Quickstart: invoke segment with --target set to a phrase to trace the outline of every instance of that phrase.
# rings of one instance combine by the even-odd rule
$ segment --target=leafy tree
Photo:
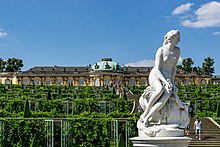
[[[183,59],[182,62],[182,69],[185,71],[190,73],[191,71],[192,73],[192,68],[193,70],[192,65],[194,64],[194,60],[193,62],[192,58],[185,58],[187,59]]]
[[[121,97],[125,100],[127,100],[127,97],[126,90],[127,89],[123,88],[123,97]]]
[[[214,72],[215,71],[213,66],[215,62],[214,59],[210,58],[212,57],[209,57],[205,58],[203,63],[202,64],[202,70],[205,75],[212,75]]]
[[[0,59],[0,72],[4,71],[5,69],[6,62],[1,58]]]
[[[21,69],[23,66],[23,61],[21,59],[13,58],[9,58],[6,63],[6,69],[4,69],[8,72],[16,72],[20,70],[21,70]]]
[[[52,100],[51,95],[51,91],[49,87],[47,95],[47,100]]]
[[[177,65],[178,70],[179,69],[182,69],[182,65]]]
[[[6,87],[4,85],[3,89],[3,93],[6,93]]]
[[[32,83],[32,87],[34,90],[35,86],[35,83],[33,81]]]
[[[198,66],[197,67],[193,67],[193,70],[196,74],[201,75],[203,74],[202,68]]]
[[[28,100],[25,101],[24,112],[24,118],[28,118],[31,117],[31,113],[29,109],[29,105]]]
[[[112,93],[115,94],[116,94],[115,86],[114,88],[113,86]]]
[[[60,85],[58,88],[58,97],[61,98],[62,98],[62,91]]]

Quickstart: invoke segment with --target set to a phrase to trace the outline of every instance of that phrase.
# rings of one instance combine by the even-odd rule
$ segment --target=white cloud
[[[5,32],[0,31],[0,38],[4,37],[8,34]]]
[[[214,27],[220,26],[220,2],[214,1],[207,3],[203,5],[194,12],[192,17],[191,18],[183,19],[181,23],[182,23],[183,26],[197,28]]]
[[[212,35],[219,36],[220,36],[220,32],[213,32]]]
[[[147,60],[135,61],[137,62],[129,63],[125,64],[125,66],[138,67],[153,67],[154,65],[154,60],[148,59]]]
[[[195,5],[192,3],[185,3],[187,4],[183,4],[179,6],[173,10],[172,15],[182,14],[183,13],[190,11],[191,7],[191,6]]]

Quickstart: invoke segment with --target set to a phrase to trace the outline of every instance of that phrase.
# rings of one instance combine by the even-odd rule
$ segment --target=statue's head
[[[164,37],[164,41],[163,45],[170,43],[174,43],[172,44],[177,45],[180,40],[180,34],[179,30],[171,30],[168,32],[167,33]]]

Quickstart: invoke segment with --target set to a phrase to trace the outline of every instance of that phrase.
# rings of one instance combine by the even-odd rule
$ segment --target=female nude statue
[[[177,95],[177,89],[174,83],[174,80],[176,72],[176,67],[178,60],[180,56],[180,49],[176,46],[180,40],[180,34],[178,30],[171,30],[165,35],[164,40],[163,46],[160,47],[157,51],[155,59],[155,65],[151,71],[149,77],[149,83],[151,85],[147,88],[151,87],[151,91],[150,95],[148,90],[148,99],[143,103],[141,105],[144,105],[144,112],[141,116],[140,118],[141,122],[145,124],[145,126],[148,126],[148,122],[150,118],[156,114],[157,112],[161,110],[171,96],[173,94],[176,99],[176,103],[180,102],[179,98]],[[179,104],[180,108],[185,108],[180,104]]]

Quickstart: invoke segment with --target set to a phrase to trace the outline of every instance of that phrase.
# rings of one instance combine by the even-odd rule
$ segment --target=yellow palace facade
[[[102,86],[114,84],[116,85],[137,86],[148,86],[148,77],[152,67],[138,67],[122,66],[118,63],[114,61],[110,58],[104,58],[98,62],[93,65],[87,66],[74,67],[66,66],[36,66],[25,71],[14,73],[6,73],[4,72],[0,73],[0,84],[20,84],[27,85],[31,84],[40,85],[60,85],[83,86]],[[177,70],[175,81],[177,85],[180,84],[206,84],[211,82],[211,76],[201,75],[197,75],[193,73],[186,73],[180,70]]]

